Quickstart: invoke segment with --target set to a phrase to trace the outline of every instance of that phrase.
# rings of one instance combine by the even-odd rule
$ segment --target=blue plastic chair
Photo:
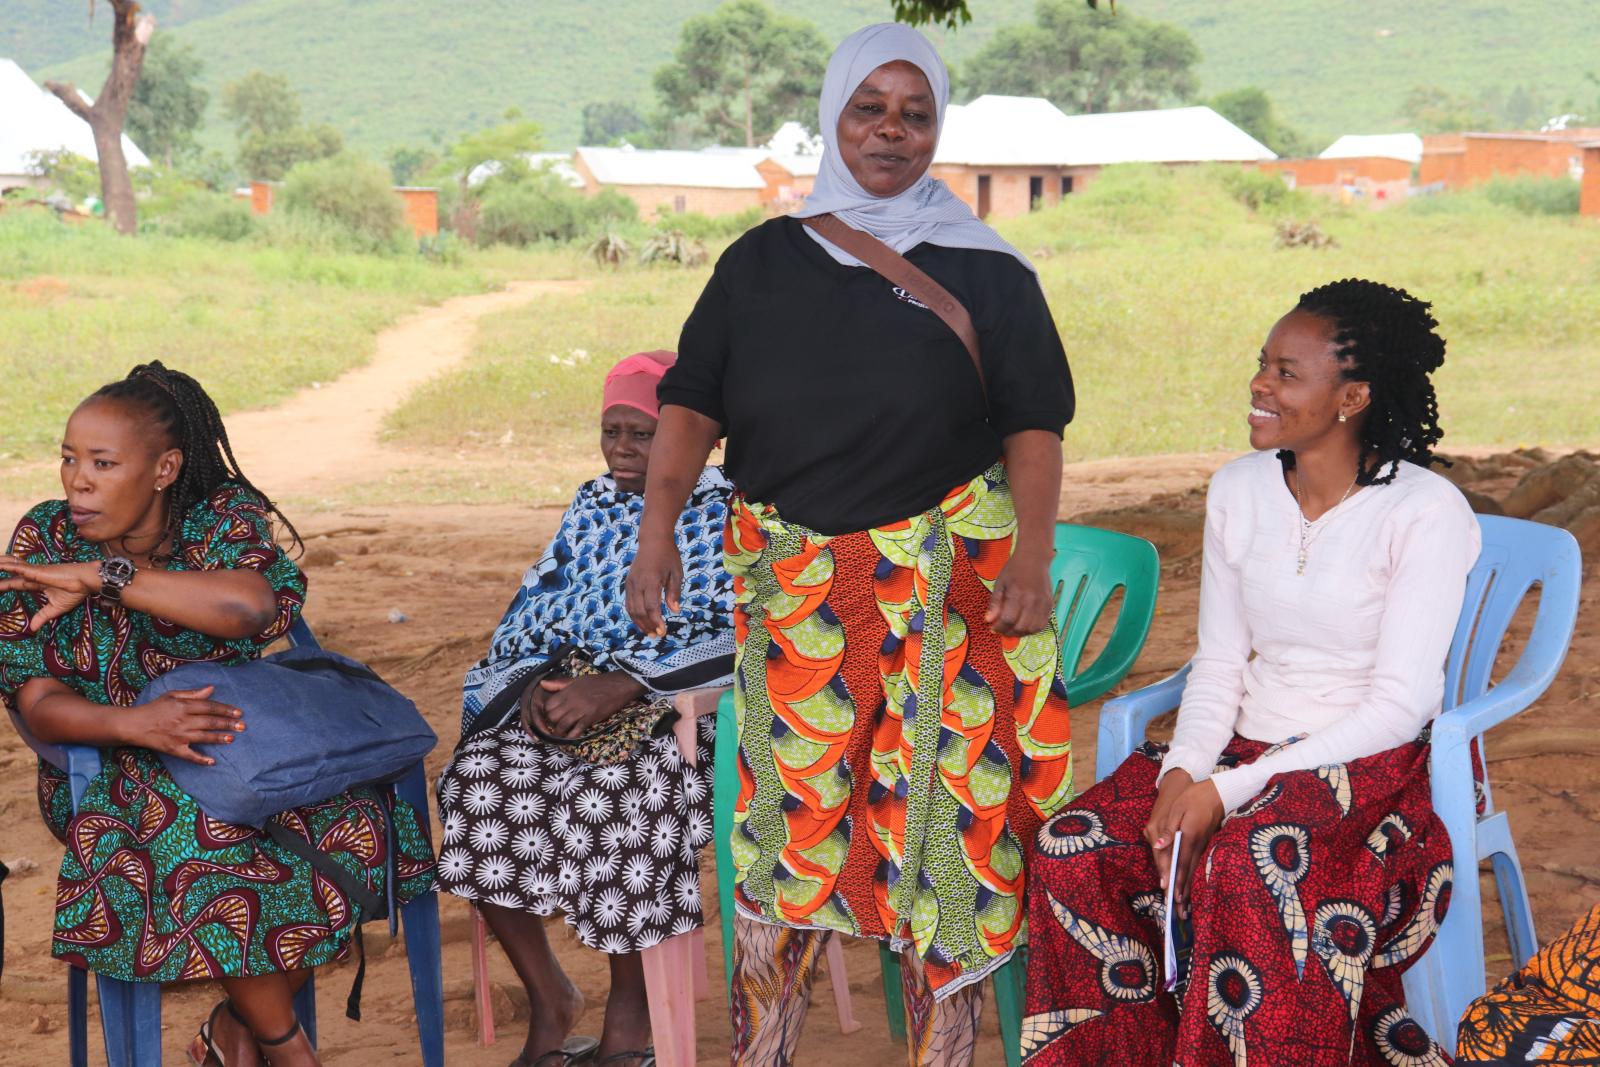
[[[1485,959],[1478,863],[1491,858],[1511,949],[1511,970],[1523,966],[1538,948],[1526,888],[1505,811],[1496,811],[1485,779],[1485,812],[1479,815],[1470,755],[1471,742],[1533,704],[1553,682],[1569,647],[1577,615],[1581,582],[1581,554],[1576,540],[1565,530],[1530,521],[1479,515],[1484,547],[1468,578],[1464,602],[1447,660],[1444,708],[1432,727],[1431,782],[1433,805],[1450,834],[1456,870],[1449,911],[1430,950],[1404,976],[1408,1006],[1414,1018],[1444,1047],[1454,1049],[1456,1024],[1471,1001],[1485,992]],[[1137,692],[1108,702],[1102,709],[1098,735],[1096,779],[1106,778],[1141,742],[1151,719],[1179,706],[1189,671],[1187,666],[1173,676]],[[1498,682],[1492,684],[1491,672],[1510,622],[1533,585],[1542,586],[1533,629],[1517,664]]]
[[[424,1067],[444,1067],[444,1042],[441,943],[436,892],[431,891],[395,908],[395,857],[391,851],[387,878],[390,932],[392,937],[402,916]],[[125,982],[102,975],[95,975],[108,1067],[160,1067],[162,1062],[160,982]],[[74,810],[101,769],[100,750],[89,746],[44,744],[31,736],[17,716],[12,717],[21,734],[38,755],[67,774]],[[87,971],[71,966],[68,977],[69,1047],[71,1067],[87,1067]],[[397,795],[426,817],[428,792],[423,766],[419,761],[393,786]],[[313,1046],[316,1042],[315,977],[309,977],[295,998],[295,1013]],[[320,647],[303,618],[296,621],[286,638],[293,646]]]

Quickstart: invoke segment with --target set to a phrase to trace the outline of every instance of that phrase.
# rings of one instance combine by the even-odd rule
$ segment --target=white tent
[[[967,105],[950,105],[934,162],[986,166],[1092,166],[1134,162],[1160,163],[1267,160],[1277,158],[1274,152],[1209,107],[1200,106],[1133,112],[1067,115],[1045,99],[984,94]]]
[[[37,84],[12,60],[0,58],[0,187],[31,183],[29,154],[34,152],[68,150],[95,162],[97,155],[92,133],[87,123],[72,113],[61,101]],[[125,134],[121,140],[129,167],[149,166],[148,159]]]
[[[1343,135],[1320,154],[1320,158],[1363,158],[1370,157],[1396,159],[1415,164],[1420,163],[1423,152],[1423,140],[1415,132],[1372,135]]]

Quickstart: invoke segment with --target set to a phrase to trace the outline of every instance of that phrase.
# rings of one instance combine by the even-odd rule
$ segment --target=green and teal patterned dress
[[[58,878],[53,954],[60,959],[121,980],[155,981],[248,976],[317,966],[345,955],[354,929],[355,907],[332,882],[254,828],[223,823],[208,816],[172,779],[155,753],[141,748],[102,749],[103,767],[74,815],[65,775],[40,761],[39,805],[54,834],[67,846]],[[40,605],[32,593],[0,592],[0,698],[14,709],[18,690],[33,677],[55,677],[114,716],[133,703],[150,680],[186,662],[241,662],[256,657],[290,628],[304,603],[305,576],[272,539],[268,514],[259,496],[235,484],[224,484],[187,513],[169,570],[252,569],[264,575],[277,595],[278,617],[267,630],[252,638],[223,641],[93,596],[37,634],[28,634],[28,620]],[[277,820],[330,855],[380,896],[384,894],[388,843],[384,799],[373,789],[360,789],[278,815]],[[63,500],[37,505],[18,523],[10,553],[37,564],[98,561],[102,548],[81,538]],[[394,806],[399,900],[405,900],[431,887],[434,863],[423,814],[398,801]]]

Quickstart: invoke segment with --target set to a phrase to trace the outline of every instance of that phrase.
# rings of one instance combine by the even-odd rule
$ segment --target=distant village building
[[[1568,177],[1581,180],[1587,175],[1586,148],[1600,143],[1600,127],[1583,127],[1562,130],[1531,132],[1469,132],[1426,137],[1418,179],[1420,185],[1455,189],[1464,188],[1495,176]]]
[[[1282,176],[1293,188],[1323,195],[1348,203],[1361,202],[1374,207],[1405,201],[1411,192],[1413,172],[1423,155],[1423,139],[1414,133],[1342,136],[1314,159],[1282,159],[1258,164],[1259,169]]]
[[[1083,190],[1104,166],[1134,162],[1181,164],[1208,162],[1252,162],[1277,158],[1271,150],[1209,107],[1202,106],[1146,111],[1068,116],[1045,99],[984,94],[967,105],[950,105],[930,174],[941,179],[982,218],[1007,218],[1058,202],[1063,197]]]
[[[45,181],[30,172],[33,154],[65,150],[97,162],[97,153],[92,133],[87,123],[73,114],[60,100],[37,84],[16,62],[0,58],[0,191],[17,187],[41,187]],[[125,134],[121,144],[129,168],[148,166],[150,161]]]
[[[642,217],[652,220],[663,214],[694,212],[710,215],[734,214],[754,208],[777,215],[793,209],[813,188],[820,160],[821,143],[797,123],[786,123],[764,147],[712,147],[695,151],[638,149],[633,147],[580,147],[564,162],[580,186],[593,196],[603,188],[613,188],[635,201]]]

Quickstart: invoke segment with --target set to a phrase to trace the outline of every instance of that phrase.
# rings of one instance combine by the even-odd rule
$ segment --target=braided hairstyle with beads
[[[172,447],[182,452],[183,460],[178,477],[168,489],[168,531],[177,554],[183,522],[189,511],[228,481],[236,484],[259,496],[267,510],[276,516],[297,549],[303,547],[299,533],[281,510],[243,475],[235,458],[220,413],[202,386],[191,376],[164,366],[159,360],[135,366],[124,379],[101,386],[90,399],[109,399],[136,406],[147,414]]]
[[[1301,295],[1296,310],[1317,316],[1333,324],[1335,353],[1345,380],[1369,383],[1371,401],[1360,428],[1363,453],[1357,477],[1358,485],[1385,484],[1394,481],[1401,460],[1424,466],[1448,461],[1434,455],[1431,448],[1442,438],[1436,393],[1428,376],[1444,362],[1446,345],[1429,310],[1431,305],[1398,288],[1363,279],[1347,278],[1314,289]],[[1292,468],[1293,456],[1280,453],[1286,465]]]

